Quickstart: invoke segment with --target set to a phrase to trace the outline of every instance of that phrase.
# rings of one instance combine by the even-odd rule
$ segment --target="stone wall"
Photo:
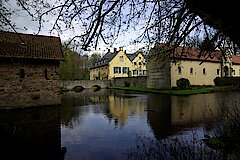
[[[80,80],[64,81],[62,79],[61,84],[62,89],[65,89],[70,90],[77,86],[82,86],[84,88],[91,88],[96,85],[101,87],[102,88],[110,88],[111,85],[110,80]]]
[[[52,63],[54,62],[42,64],[33,62],[29,63],[21,61],[21,63],[11,62],[13,63],[0,63],[0,109],[8,107],[14,108],[15,107],[39,106],[50,105],[56,105],[61,103],[60,93],[59,68],[59,62]]]
[[[137,77],[123,77],[113,78],[112,81],[111,80],[113,86],[121,86],[125,87],[123,86],[136,87],[147,87],[147,76],[141,76]]]
[[[147,87],[150,88],[163,89],[167,89],[171,88],[171,83],[170,66],[171,68],[169,59],[166,59],[162,60],[157,58],[159,57],[153,56],[152,56],[149,61],[147,65],[148,74],[146,75],[148,76],[147,81]]]

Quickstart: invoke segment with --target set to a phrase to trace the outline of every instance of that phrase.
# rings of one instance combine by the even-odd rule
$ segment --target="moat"
[[[151,154],[145,150],[151,150],[155,155],[159,151],[164,155],[165,159],[171,159],[172,153],[167,150],[172,146],[156,150],[156,142],[163,142],[164,146],[168,146],[177,138],[181,140],[175,145],[189,144],[184,148],[188,147],[191,150],[196,144],[191,144],[192,140],[202,140],[204,136],[210,132],[215,123],[219,123],[224,108],[240,107],[240,103],[239,98],[240,92],[223,92],[185,96],[173,96],[161,94],[152,94],[119,90],[103,89],[95,92],[89,88],[79,93],[67,92],[62,95],[61,105],[53,107],[51,106],[9,110],[4,110],[0,112],[0,123],[2,148],[1,153],[7,153],[10,149],[12,154],[17,151],[22,155],[30,154],[22,151],[28,150],[36,154],[41,151],[41,158],[50,159],[61,159],[62,156],[66,160],[85,159],[83,160],[133,159],[146,158],[145,154]],[[192,150],[188,152],[192,155]]]

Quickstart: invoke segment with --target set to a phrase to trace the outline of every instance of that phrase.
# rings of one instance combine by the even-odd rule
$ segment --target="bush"
[[[184,78],[181,78],[177,80],[177,87],[181,89],[185,89],[189,87],[190,85],[190,83],[188,79]]]
[[[130,82],[125,81],[124,83],[125,87],[130,87]]]

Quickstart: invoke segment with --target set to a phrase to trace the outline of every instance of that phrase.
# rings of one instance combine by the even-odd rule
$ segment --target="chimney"
[[[116,53],[117,49],[118,48],[114,48],[114,53]]]

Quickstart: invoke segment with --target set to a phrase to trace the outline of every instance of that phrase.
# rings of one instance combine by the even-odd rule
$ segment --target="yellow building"
[[[240,76],[240,57],[236,55],[231,54],[230,50],[226,50],[224,54],[220,51],[207,52],[200,54],[200,51],[195,49],[190,48],[176,47],[172,48],[168,48],[164,45],[158,45],[160,46],[154,47],[149,58],[147,69],[148,69],[147,88],[166,88],[177,87],[176,83],[178,79],[182,78],[186,78],[190,81],[190,85],[215,85],[213,80],[217,77]]]
[[[114,52],[110,52],[110,50],[97,62],[95,63],[94,67],[90,68],[90,80],[105,80],[109,79],[109,80],[116,77],[120,77],[141,76],[146,76],[146,60],[141,52],[137,52],[133,54],[127,54],[124,52],[122,47],[120,47],[118,52],[115,48]]]

